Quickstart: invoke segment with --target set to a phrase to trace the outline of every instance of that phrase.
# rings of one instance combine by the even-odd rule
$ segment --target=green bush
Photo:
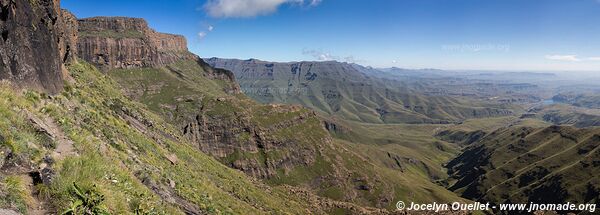
[[[73,198],[68,209],[61,214],[64,215],[107,215],[109,214],[107,210],[102,204],[104,200],[104,196],[96,191],[94,185],[92,189],[85,191],[73,183],[72,192]]]

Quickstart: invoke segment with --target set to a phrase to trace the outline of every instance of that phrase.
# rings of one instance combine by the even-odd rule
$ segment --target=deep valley
[[[0,6],[0,165],[0,214],[357,214],[515,214],[511,211],[411,211],[398,209],[398,201],[419,203],[488,202],[493,205],[522,202],[600,204],[600,87],[589,77],[576,79],[562,73],[538,72],[378,68],[337,60],[274,62],[252,59],[202,58],[189,49],[195,41],[185,36],[155,31],[146,19],[116,16],[80,17],[62,8],[59,0],[2,0]],[[539,211],[535,214],[566,213],[594,214],[590,212],[573,211]]]

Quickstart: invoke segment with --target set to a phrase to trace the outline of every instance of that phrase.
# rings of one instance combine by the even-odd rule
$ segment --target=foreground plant
[[[66,211],[61,214],[64,215],[108,215],[110,214],[101,203],[104,201],[104,196],[95,191],[93,188],[83,192],[83,190],[74,183],[72,188],[75,199],[71,203],[70,207]]]

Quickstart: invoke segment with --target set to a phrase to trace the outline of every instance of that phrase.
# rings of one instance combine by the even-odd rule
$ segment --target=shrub
[[[104,200],[104,196],[95,190],[95,186],[91,189],[84,191],[73,182],[72,192],[74,196],[73,200],[71,201],[70,206],[62,215],[108,215],[109,213],[102,204]]]

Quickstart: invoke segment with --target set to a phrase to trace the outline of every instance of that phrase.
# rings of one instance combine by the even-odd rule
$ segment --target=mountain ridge
[[[242,90],[252,98],[263,103],[276,103],[299,104],[313,109],[327,115],[338,116],[350,120],[375,123],[445,123],[458,122],[468,118],[508,115],[514,113],[508,108],[492,105],[479,101],[463,102],[464,98],[456,98],[424,95],[412,89],[406,82],[399,80],[383,79],[356,69],[354,64],[331,61],[325,62],[305,62],[280,63],[250,60],[227,60],[215,58],[207,58],[207,63],[214,67],[227,69],[235,73]]]

